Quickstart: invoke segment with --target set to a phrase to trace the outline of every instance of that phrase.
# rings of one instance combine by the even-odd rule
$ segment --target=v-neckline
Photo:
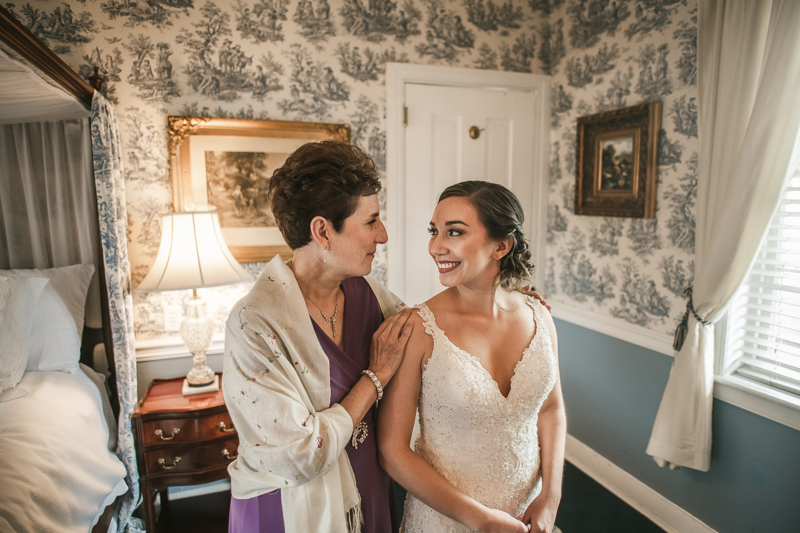
[[[451,341],[442,328],[440,328],[436,322],[435,316],[428,306],[424,302],[423,304],[430,314],[433,327],[440,332],[444,340],[459,353],[472,360],[482,370],[485,375],[495,386],[494,388],[503,400],[508,400],[514,390],[514,384],[518,368],[532,350],[533,344],[536,340],[539,333],[539,324],[537,320],[535,311],[529,299],[526,302],[533,314],[533,319],[535,327],[534,333],[527,347],[523,349],[521,356],[515,365],[513,373],[509,383],[509,390],[508,395],[503,395],[498,382],[484,366],[478,357],[461,348]]]

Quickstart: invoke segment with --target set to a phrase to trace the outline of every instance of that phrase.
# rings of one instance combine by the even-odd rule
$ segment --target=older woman
[[[375,433],[375,403],[399,366],[412,328],[401,301],[368,276],[377,246],[388,240],[379,212],[378,192],[381,188],[373,162],[355,146],[328,140],[299,147],[272,176],[269,194],[278,227],[295,255],[287,264],[277,256],[267,266],[248,295],[234,306],[227,323],[223,380],[224,398],[240,439],[238,456],[230,465],[232,492],[229,532],[381,532],[398,530],[392,479],[378,466]]]

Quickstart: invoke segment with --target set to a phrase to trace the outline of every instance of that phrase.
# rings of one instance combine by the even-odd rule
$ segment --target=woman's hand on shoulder
[[[478,533],[526,533],[530,530],[522,521],[513,517],[507,513],[496,509],[488,509],[486,521],[477,528]]]
[[[384,321],[373,335],[370,351],[369,362],[369,369],[376,374],[384,387],[385,387],[394,375],[403,359],[404,353],[413,329],[413,325],[409,320],[413,311],[412,309],[405,309]]]
[[[546,300],[542,297],[540,293],[532,289],[530,285],[525,285],[527,286],[521,288],[520,292],[527,295],[540,301],[543,306],[552,314],[551,306],[547,304]]]

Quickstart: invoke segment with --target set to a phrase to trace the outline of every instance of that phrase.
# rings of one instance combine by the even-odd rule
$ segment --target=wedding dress
[[[415,451],[441,475],[459,490],[490,508],[503,510],[515,517],[522,513],[541,490],[540,459],[537,424],[539,410],[556,382],[557,363],[547,328],[542,326],[542,307],[538,301],[529,298],[528,303],[533,310],[536,326],[534,337],[515,368],[508,397],[503,396],[497,384],[477,358],[454,345],[437,325],[430,309],[423,303],[418,310],[427,333],[433,337],[433,351],[423,370],[419,405],[420,431],[415,444]],[[465,526],[439,513],[408,493],[401,530],[407,533],[458,533],[472,531]]]

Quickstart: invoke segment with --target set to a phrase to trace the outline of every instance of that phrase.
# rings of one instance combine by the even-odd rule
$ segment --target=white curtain
[[[682,348],[677,351],[647,449],[659,465],[708,471],[711,460],[711,419],[714,377],[714,323],[718,320],[749,269],[785,186],[800,123],[800,5],[797,0],[704,0],[699,3],[698,35],[699,147],[699,171],[696,225],[695,275],[693,290],[694,314],[689,312],[687,336]]]
[[[89,119],[85,118],[51,122],[0,125],[0,159],[2,166],[0,181],[0,268],[48,268],[83,263],[95,264],[99,253],[98,227],[94,183],[85,177],[92,175],[92,164]],[[96,328],[102,327],[98,278],[96,274],[92,280],[86,312],[87,325]],[[63,220],[71,220],[72,224],[63,224]]]

